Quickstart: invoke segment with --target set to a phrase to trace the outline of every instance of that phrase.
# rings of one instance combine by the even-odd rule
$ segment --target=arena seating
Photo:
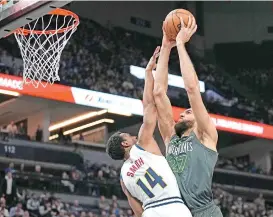
[[[10,209],[10,216],[12,216],[12,207],[16,206],[17,203],[22,203],[22,209],[29,212],[27,213],[21,212],[26,217],[29,215],[34,217],[41,216],[70,216],[91,217],[95,216],[100,217],[105,217],[109,216],[114,217],[131,217],[132,213],[129,209],[127,210],[122,206],[121,208],[120,201],[125,199],[124,195],[119,192],[113,192],[113,189],[120,189],[117,176],[116,178],[111,176],[112,171],[108,165],[86,165],[86,168],[89,172],[93,170],[93,176],[88,176],[92,184],[90,186],[93,190],[89,191],[86,189],[82,190],[82,185],[88,183],[88,181],[83,181],[82,176],[77,180],[70,179],[70,181],[75,187],[75,192],[71,192],[63,187],[61,190],[61,179],[56,176],[46,176],[46,174],[38,174],[34,171],[22,172],[23,171],[17,172],[16,164],[14,168],[12,164],[6,166],[6,171],[13,170],[13,178],[18,188],[17,201],[11,204],[7,204],[6,207]],[[231,194],[219,184],[213,184],[214,200],[221,208],[225,217],[250,216],[250,217],[263,216],[272,217],[273,213],[271,206],[261,195],[252,199],[242,195]],[[49,194],[49,192],[60,192],[60,191],[66,194],[71,194],[81,196],[84,192],[96,198],[97,202],[88,206],[84,205],[79,205],[76,200],[74,204],[70,204],[66,201]],[[40,190],[40,192],[45,192],[40,195],[30,193],[31,189]],[[5,204],[5,199],[1,198],[1,202],[2,208]],[[113,179],[118,181],[115,184],[109,185],[110,182],[113,183]],[[102,172],[103,177],[95,177]],[[108,196],[106,197],[111,199],[105,200],[104,195]],[[1,168],[5,167],[5,165],[1,164]],[[117,197],[112,195],[119,195],[117,200]],[[102,183],[108,183],[106,185]]]
[[[12,171],[14,180],[18,189],[17,200],[23,203],[24,210],[28,210],[28,214],[33,217],[42,216],[38,210],[34,210],[27,208],[27,204],[33,203],[40,207],[42,213],[44,204],[56,211],[59,216],[79,216],[83,217],[88,216],[109,217],[127,217],[131,216],[131,211],[127,211],[125,207],[118,204],[126,199],[119,185],[119,177],[120,169],[106,164],[93,163],[86,161],[80,170],[72,166],[70,169],[52,168],[43,167],[48,162],[43,162],[39,165],[34,163],[23,165],[17,159],[7,158],[10,163],[6,163],[2,160],[0,164],[1,177],[2,183],[7,172]],[[236,159],[226,159],[221,157],[216,166],[214,177],[215,182],[213,188],[215,202],[222,207],[225,217],[235,216],[233,217],[248,216],[272,216],[271,197],[266,196],[269,201],[267,201],[263,198],[257,198],[259,192],[252,193],[237,191],[236,188],[252,189],[273,190],[270,177],[268,181],[263,171],[250,162],[248,158],[244,157]],[[94,198],[98,203],[83,204],[79,207],[75,208],[71,201],[56,199],[48,196],[48,192],[55,192],[53,194],[72,195],[79,200],[85,196]],[[105,201],[103,196],[110,198],[118,198],[117,202],[118,206],[109,199]],[[17,204],[8,204],[8,208],[12,207]],[[36,192],[35,196],[28,192]],[[56,214],[52,213],[48,216],[56,216]],[[36,142],[26,141],[30,144]],[[2,194],[5,189],[1,187]],[[59,145],[62,150],[64,145]],[[44,202],[49,200],[49,203]],[[37,194],[43,194],[42,196]]]
[[[156,46],[160,44],[160,39],[147,36],[139,33],[128,31],[124,29],[116,27],[104,27],[90,20],[82,19],[78,30],[69,42],[62,55],[59,73],[63,84],[85,88],[120,95],[137,98],[142,98],[143,82],[136,79],[128,72],[130,64],[145,67],[150,56]],[[207,91],[204,95],[204,99],[210,112],[267,123],[272,123],[272,104],[265,107],[263,101],[249,99],[237,91],[229,74],[222,73],[220,69],[216,65],[210,64],[195,56],[191,55],[200,79],[206,82]],[[0,69],[5,73],[9,74],[22,75],[22,62],[17,43],[12,36],[0,41]],[[170,73],[180,75],[179,64],[176,52],[172,53],[170,63]],[[188,103],[185,94],[182,90],[179,99],[175,98],[171,98],[172,104],[177,106],[188,107]],[[257,76],[263,76],[259,72]],[[242,78],[244,78],[241,72]]]
[[[119,201],[126,199],[119,186],[119,169],[106,165],[93,164],[85,163],[83,168],[74,169],[47,168],[42,165],[40,169],[34,165],[23,165],[15,163],[8,165],[0,162],[0,167],[2,171],[2,182],[7,171],[13,171],[13,176],[18,188],[17,200],[22,202],[24,212],[18,212],[15,216],[34,217],[42,216],[99,217],[132,217],[132,211],[119,208]],[[81,19],[81,24],[78,30],[72,38],[63,53],[60,70],[61,84],[74,86],[136,98],[142,98],[143,82],[137,80],[128,72],[130,64],[145,67],[148,59],[156,45],[160,44],[160,39],[154,38],[119,28],[103,27],[93,21]],[[262,70],[249,65],[250,69],[245,65],[242,70],[233,70],[225,66],[227,72],[235,72],[229,74],[220,72],[222,69],[215,65],[191,55],[200,79],[205,81],[209,90],[222,96],[226,101],[215,101],[208,90],[204,97],[208,109],[213,113],[268,123],[272,123],[272,107],[265,96],[264,100],[259,99],[247,98],[235,87],[232,79],[236,79],[251,88],[253,81],[261,89],[253,90],[254,95],[267,88],[272,88],[269,83],[263,84],[269,80],[269,66]],[[220,159],[217,165],[215,176],[216,183],[213,188],[216,203],[221,206],[225,217],[273,217],[273,212],[269,202],[265,202],[262,195],[258,198],[251,198],[245,195],[237,195],[225,190],[224,185],[272,189],[271,182],[262,177],[263,171],[251,164],[248,160]],[[10,37],[0,41],[0,69],[2,73],[22,76],[22,62],[17,44],[14,38]],[[98,205],[87,207],[75,204],[71,204],[49,196],[48,192],[53,192],[77,196],[87,196],[97,197]],[[170,70],[172,74],[179,74],[179,63],[175,52],[171,55]],[[188,103],[185,94],[181,90],[181,97],[179,101],[171,99],[173,105],[187,107]],[[46,192],[42,195],[29,195],[28,190],[37,190]],[[104,197],[111,198],[114,194],[120,199],[116,202],[115,195],[112,202],[104,201]],[[7,204],[12,216],[12,208],[17,204]],[[2,209],[5,207],[5,201],[2,197],[1,202]],[[36,204],[34,210],[30,204]],[[38,211],[37,207],[41,207],[42,211]],[[255,176],[250,178],[250,173]],[[81,31],[82,28],[89,31]],[[237,65],[234,69],[240,69]]]

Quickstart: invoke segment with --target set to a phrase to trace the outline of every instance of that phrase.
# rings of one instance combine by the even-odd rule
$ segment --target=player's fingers
[[[154,57],[158,54],[160,50],[160,46],[157,46],[153,54],[153,58]]]
[[[188,17],[188,21],[187,28],[190,28],[192,24],[192,16],[190,14]]]
[[[165,34],[165,21],[163,21],[162,28],[163,34]]]
[[[160,53],[159,51],[155,56],[156,59],[159,57]]]
[[[153,53],[152,57],[151,58],[151,62],[155,57],[157,48],[156,48]]]
[[[184,22],[182,17],[180,17],[181,28],[184,28],[185,27]]]
[[[160,46],[157,46],[156,51],[156,53],[159,53],[161,48]]]
[[[197,26],[196,24],[192,32],[194,34],[197,30]]]
[[[191,15],[192,19],[192,22],[190,28],[193,30],[194,29],[196,25],[196,21],[194,17],[192,16]]]

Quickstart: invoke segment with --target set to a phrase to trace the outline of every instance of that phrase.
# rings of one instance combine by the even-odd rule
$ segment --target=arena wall
[[[129,30],[137,31],[149,35],[158,37],[162,35],[161,31],[162,23],[165,17],[175,6],[175,2],[133,2],[98,2],[87,1],[83,2],[78,2],[75,4],[71,3],[71,10],[77,13],[80,11],[81,16],[91,19],[103,25],[107,25],[109,22],[113,25],[123,27]],[[134,25],[130,22],[131,16],[140,18],[151,22],[151,28],[146,28]]]
[[[206,48],[211,49],[215,43],[239,42],[242,41],[255,41],[257,44],[263,40],[272,40],[272,34],[268,33],[268,27],[273,25],[273,16],[272,9],[273,7],[272,2],[235,2],[229,1],[225,2],[222,1],[218,2],[205,2],[204,7],[205,44]]]

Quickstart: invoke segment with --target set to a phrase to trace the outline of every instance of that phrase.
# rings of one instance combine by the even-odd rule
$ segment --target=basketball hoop
[[[63,9],[58,8],[50,12],[46,15],[37,19],[22,27],[17,29],[13,32],[18,43],[24,63],[23,80],[23,84],[32,84],[36,89],[40,84],[44,87],[46,87],[48,83],[52,84],[56,81],[60,81],[60,78],[58,74],[60,63],[61,54],[68,41],[79,25],[79,17],[73,12]]]

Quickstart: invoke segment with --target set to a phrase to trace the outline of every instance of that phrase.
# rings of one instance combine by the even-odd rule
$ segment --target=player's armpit
[[[156,105],[156,108],[158,116],[158,124],[160,132],[161,135],[166,146],[169,143],[170,139],[175,133],[174,127],[175,123],[173,117],[172,107],[169,99],[164,89],[162,89],[159,87],[155,87],[154,90],[154,97]]]
[[[201,96],[200,92],[199,87],[195,88],[194,88],[187,90],[189,100],[195,119],[196,119],[197,127],[198,135],[199,133],[202,137],[206,137],[204,139],[208,138],[209,140],[207,145],[213,148],[215,148],[217,143],[218,138],[218,134],[215,125],[212,121],[206,109]]]

